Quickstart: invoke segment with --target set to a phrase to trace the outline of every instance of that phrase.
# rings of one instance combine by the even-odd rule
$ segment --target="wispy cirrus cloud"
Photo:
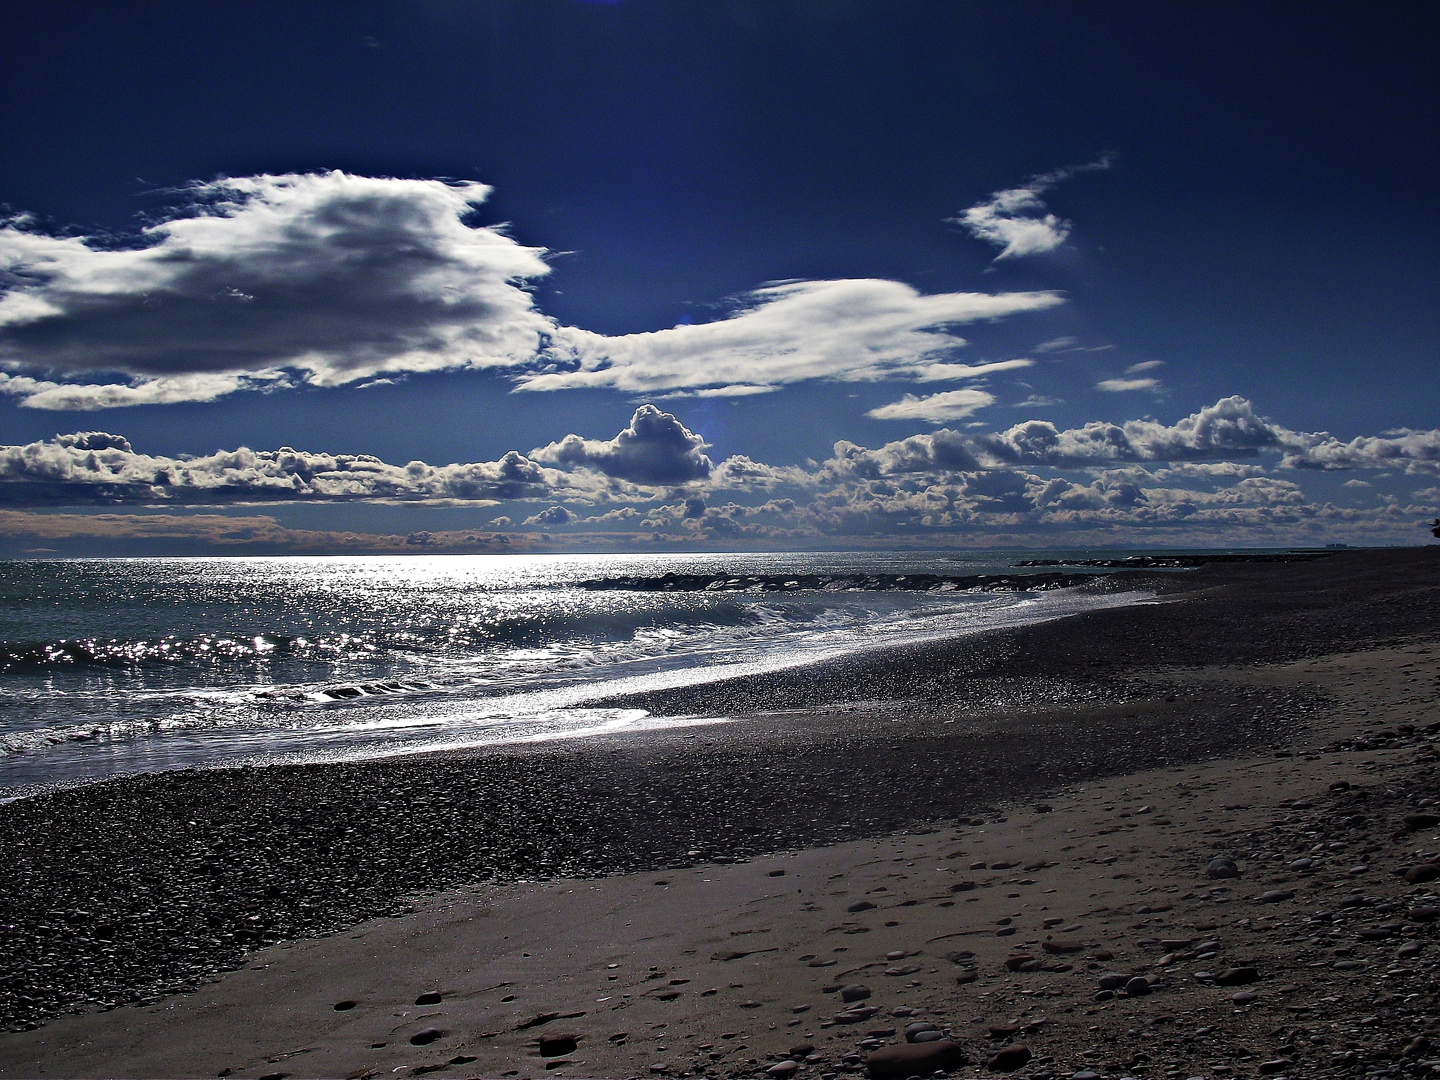
[[[1113,160],[1108,154],[1090,163],[1036,175],[1019,187],[997,191],[952,219],[973,237],[1001,248],[994,262],[1052,251],[1065,242],[1073,228],[1072,223],[1049,213],[1041,196],[1063,181],[1080,173],[1109,169]]]
[[[978,410],[994,404],[995,399],[993,395],[983,390],[968,388],[934,394],[922,397],[906,394],[901,400],[869,410],[866,415],[874,419],[885,420],[919,420],[937,423],[968,417]]]
[[[707,388],[746,392],[809,380],[871,381],[887,378],[966,378],[973,374],[962,365],[946,365],[943,359],[966,343],[951,328],[969,323],[1048,309],[1064,302],[1059,293],[1045,292],[922,294],[907,284],[886,280],[790,281],[756,290],[727,318],[650,332],[610,337],[572,328],[557,329],[547,354],[550,369],[519,374],[517,384],[521,390],[538,391],[604,387],[636,392]],[[949,366],[954,371],[936,375],[935,368]]]
[[[1158,379],[1150,377],[1142,377],[1140,378],[1112,378],[1099,381],[1096,385],[1096,389],[1106,392],[1117,393],[1156,389],[1159,385]]]

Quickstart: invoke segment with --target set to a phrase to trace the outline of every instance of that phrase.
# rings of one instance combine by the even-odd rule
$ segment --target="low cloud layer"
[[[1360,437],[1345,443],[1326,433],[1297,432],[1258,415],[1250,401],[1233,395],[1168,425],[1150,419],[1121,423],[1095,422],[1063,431],[1048,421],[1031,420],[997,433],[971,435],[947,430],[916,436],[871,450],[846,442],[838,443],[831,467],[876,476],[908,473],[1033,466],[1074,469],[1130,463],[1218,462],[1257,457],[1262,451],[1278,454],[1280,469],[1398,468],[1411,473],[1440,474],[1440,430],[1395,432],[1382,436]]]
[[[977,372],[950,359],[963,342],[955,327],[1050,308],[1064,301],[1053,292],[923,294],[900,282],[869,279],[789,282],[761,288],[743,297],[735,311],[713,322],[612,337],[558,324],[536,307],[527,286],[550,272],[542,249],[523,246],[499,228],[475,225],[472,215],[491,192],[483,183],[365,177],[336,172],[223,179],[189,186],[169,214],[132,237],[50,235],[24,215],[0,222],[0,391],[32,409],[79,410],[211,400],[245,390],[278,390],[298,385],[335,386],[438,370],[504,369],[524,391],[595,387],[709,396],[756,394],[808,379],[967,379]]]
[[[645,542],[702,544],[909,543],[1031,543],[1048,536],[1076,543],[1111,542],[1121,533],[1154,542],[1272,543],[1418,541],[1417,529],[1440,511],[1433,486],[1404,493],[1395,476],[1440,474],[1440,431],[1399,431],[1343,441],[1323,432],[1297,432],[1258,414],[1248,400],[1232,396],[1176,421],[1097,422],[1063,430],[1039,420],[988,433],[939,429],[870,448],[841,441],[826,462],[777,467],[739,455],[714,463],[701,436],[672,414],[647,404],[610,440],[568,436],[525,454],[513,450],[495,461],[434,466],[419,461],[396,466],[371,456],[241,448],[187,459],[144,455],[119,434],[82,432],[0,450],[0,514],[10,543],[96,539],[107,533],[127,542],[186,540],[220,549],[311,550],[357,550],[502,550],[512,532],[519,543],[615,545]],[[268,519],[215,515],[70,515],[40,512],[60,506],[211,507],[250,503],[369,502],[491,507],[504,502],[506,513],[476,523],[484,532],[419,529],[404,536],[289,531]],[[1336,506],[1307,492],[1307,472],[1372,470],[1374,480],[1340,488],[1348,501]]]
[[[157,504],[204,505],[250,502],[364,501],[368,500],[492,502],[545,497],[556,484],[553,475],[514,450],[493,462],[433,466],[417,461],[395,466],[372,456],[305,452],[286,447],[271,452],[245,448],[188,458],[159,457],[136,452],[124,438],[101,432],[84,432],[19,446],[0,446],[0,503],[11,505]]]

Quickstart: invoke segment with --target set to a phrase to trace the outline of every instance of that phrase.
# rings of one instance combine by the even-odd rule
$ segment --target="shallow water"
[[[864,554],[364,557],[100,560],[0,563],[0,792],[157,769],[225,762],[341,759],[724,720],[720,718],[653,718],[638,710],[601,709],[586,704],[619,692],[689,684],[799,664],[863,649],[1037,621],[1140,598],[1135,594],[974,588],[974,574],[1015,574],[1009,553],[929,556]],[[662,574],[689,576],[659,583]]]

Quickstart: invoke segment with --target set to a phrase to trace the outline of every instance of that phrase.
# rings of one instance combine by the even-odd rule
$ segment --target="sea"
[[[955,553],[661,554],[111,559],[0,562],[0,800],[114,776],[186,767],[351,760],[511,743],[726,723],[728,716],[659,717],[602,703],[619,693],[689,685],[810,663],[852,652],[1062,618],[1099,607],[1146,601],[1149,594],[1056,586],[1054,568],[1016,568],[1021,560],[1070,553],[993,552]]]

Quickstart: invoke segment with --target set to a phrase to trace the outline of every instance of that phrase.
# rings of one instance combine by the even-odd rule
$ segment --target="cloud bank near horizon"
[[[1316,499],[1303,488],[1307,473],[1361,470],[1440,477],[1440,430],[1392,432],[1343,441],[1323,432],[1296,432],[1259,415],[1249,401],[1233,396],[1175,421],[1096,422],[1065,430],[1033,419],[1000,431],[976,433],[942,429],[869,448],[841,440],[828,460],[803,466],[773,466],[737,454],[717,463],[704,453],[707,443],[674,415],[648,404],[636,409],[629,423],[609,440],[570,435],[524,454],[513,450],[492,462],[393,465],[372,456],[242,448],[187,458],[146,455],[115,433],[81,432],[0,450],[0,505],[9,507],[10,536],[60,534],[59,517],[42,509],[68,507],[169,508],[170,519],[183,507],[381,502],[507,510],[474,529],[422,531],[428,540],[376,539],[374,550],[499,550],[507,535],[524,544],[592,541],[774,544],[974,541],[1024,535],[1099,541],[1105,537],[1209,537],[1218,542],[1296,542],[1296,536],[1405,537],[1419,519],[1440,512],[1440,486],[1416,490],[1411,501],[1367,494],[1368,506],[1340,506]],[[267,518],[252,543],[314,551],[323,547],[323,529],[281,540],[285,530]],[[225,535],[212,514],[193,533],[213,538]],[[346,532],[333,550],[362,550],[364,537]],[[149,525],[116,523],[117,536],[139,538]],[[191,535],[168,518],[159,537]],[[92,536],[98,525],[76,525],[75,537]]]

